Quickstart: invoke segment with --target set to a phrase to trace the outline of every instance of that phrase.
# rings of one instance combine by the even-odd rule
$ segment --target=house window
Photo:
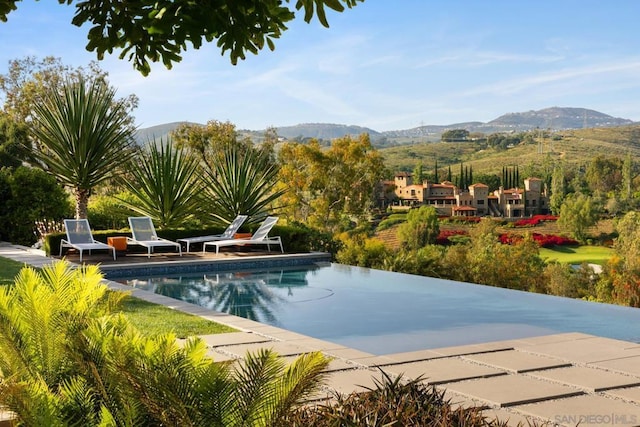
[[[484,205],[484,200],[478,200],[476,201],[477,205]]]

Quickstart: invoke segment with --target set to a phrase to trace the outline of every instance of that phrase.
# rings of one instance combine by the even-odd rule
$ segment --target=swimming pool
[[[563,332],[582,332],[602,336],[640,342],[640,309],[604,304],[412,275],[328,263],[323,265],[236,272],[213,272],[206,274],[179,274],[116,280],[129,285],[212,309],[240,316],[303,334],[379,355],[416,350],[528,337]]]

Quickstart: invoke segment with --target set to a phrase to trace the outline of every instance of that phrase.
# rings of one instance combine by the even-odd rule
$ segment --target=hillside
[[[175,122],[163,124],[145,128],[139,129],[136,134],[136,140],[138,144],[143,145],[150,141],[158,140],[162,138],[166,138],[170,132],[177,128],[179,125],[190,123],[184,121],[182,122]]]
[[[351,125],[330,124],[316,123],[308,123],[293,126],[277,127],[278,135],[288,139],[301,138],[313,138],[317,139],[330,140],[348,135],[352,135],[356,136],[367,132],[372,140],[378,140],[383,136],[378,132],[369,128]]]
[[[390,172],[403,171],[412,171],[418,161],[422,163],[426,173],[431,173],[436,160],[441,170],[448,165],[458,165],[461,161],[466,165],[472,166],[474,173],[486,173],[499,174],[503,166],[519,166],[524,173],[529,168],[538,168],[551,165],[560,160],[572,164],[585,164],[597,155],[624,157],[628,153],[635,157],[640,157],[640,125],[618,127],[570,130],[554,133],[552,137],[543,138],[537,135],[530,144],[524,143],[505,150],[498,150],[491,148],[484,149],[476,143],[426,143],[379,149]],[[457,169],[453,169],[453,174],[457,173]]]
[[[633,124],[631,120],[613,117],[593,110],[578,108],[567,108],[553,107],[540,110],[521,113],[509,113],[487,123],[486,127],[503,131],[512,130],[520,131],[527,130],[544,129],[557,130],[590,128],[613,127]]]
[[[351,125],[320,123],[310,123],[288,126],[276,127],[278,135],[287,139],[299,139],[314,138],[327,141],[348,135],[359,135],[363,133],[368,133],[374,146],[383,147],[430,142],[439,142],[441,134],[447,130],[460,129],[487,134],[498,132],[512,132],[529,131],[537,129],[556,131],[563,130],[589,128],[601,128],[631,125],[632,121],[627,119],[617,118],[597,111],[581,108],[552,107],[540,110],[517,113],[507,113],[487,123],[473,121],[443,125],[427,125],[405,130],[393,130],[380,132],[366,127]],[[179,125],[186,122],[174,122],[138,130],[138,142],[144,142],[150,139],[158,139],[165,136]],[[239,130],[243,136],[249,136],[255,141],[260,141],[265,130]]]

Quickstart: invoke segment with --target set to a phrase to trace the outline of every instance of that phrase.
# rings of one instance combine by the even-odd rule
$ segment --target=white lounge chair
[[[60,257],[63,253],[63,248],[73,248],[79,251],[80,261],[82,263],[83,251],[87,250],[88,251],[99,249],[112,251],[114,260],[116,259],[116,252],[114,247],[98,241],[94,239],[87,219],[65,219],[64,222],[67,240],[63,239],[62,238],[60,246]]]
[[[233,239],[234,236],[249,216],[245,215],[238,215],[234,220],[226,229],[222,234],[216,235],[201,236],[178,239],[177,238],[177,242],[186,243],[186,252],[189,252],[190,244],[195,243],[202,243],[210,241],[222,240],[226,240]]]
[[[167,247],[172,246],[177,248],[182,257],[181,245],[179,243],[158,237],[152,221],[150,217],[129,217],[128,219],[132,234],[131,238],[127,237],[127,242],[130,244],[136,244],[147,248],[149,258],[155,247]]]
[[[207,246],[216,246],[216,254],[218,254],[220,247],[229,246],[234,246],[255,245],[260,244],[267,245],[269,251],[271,245],[279,245],[282,253],[284,252],[280,236],[272,237],[268,237],[268,234],[271,230],[278,220],[278,217],[267,217],[260,227],[255,231],[251,237],[244,239],[234,239],[215,241],[211,241],[203,243],[203,253],[206,252]]]

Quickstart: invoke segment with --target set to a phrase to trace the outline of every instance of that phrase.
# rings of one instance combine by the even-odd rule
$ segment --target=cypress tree
[[[469,177],[469,171],[468,166],[465,166],[465,177],[464,188],[467,189],[470,184]]]

